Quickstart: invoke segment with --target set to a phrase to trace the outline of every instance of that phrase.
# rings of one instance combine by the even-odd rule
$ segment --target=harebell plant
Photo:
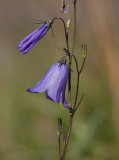
[[[42,21],[42,24],[35,30],[28,35],[19,43],[18,48],[23,55],[29,52],[46,34],[52,27],[54,21],[59,20],[62,24],[64,28],[65,37],[66,43],[66,48],[64,45],[63,52],[64,50],[64,55],[58,62],[51,66],[45,74],[44,77],[33,87],[26,90],[29,92],[36,93],[40,93],[45,92],[48,99],[53,101],[57,103],[60,103],[61,99],[64,107],[66,107],[69,112],[69,127],[67,133],[64,140],[64,144],[61,144],[61,141],[60,141],[62,133],[62,118],[58,118],[58,134],[59,154],[59,158],[60,160],[64,160],[66,156],[68,144],[72,128],[73,120],[75,114],[78,108],[79,107],[84,96],[82,95],[81,99],[78,96],[79,85],[79,81],[80,75],[83,70],[87,54],[87,46],[83,44],[82,47],[82,53],[83,61],[80,69],[79,65],[76,57],[74,53],[74,51],[76,40],[76,8],[77,0],[70,0],[73,4],[73,14],[72,18],[73,22],[73,41],[72,46],[69,46],[69,32],[71,24],[71,19],[67,15],[67,23],[63,18],[57,17],[51,18],[50,20],[46,21]],[[76,82],[76,86],[74,98],[75,98],[74,104],[71,103],[71,99],[72,95],[71,93],[72,87],[71,77],[72,73],[72,63],[75,63],[77,76]],[[66,14],[68,14],[69,8],[70,7],[66,0],[62,0],[61,8],[60,9],[62,13],[66,16]],[[66,86],[67,88],[68,86],[68,97],[65,97]],[[68,63],[67,61],[68,58]]]

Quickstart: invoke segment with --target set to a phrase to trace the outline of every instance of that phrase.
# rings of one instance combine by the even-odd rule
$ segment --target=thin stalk
[[[58,136],[59,150],[59,159],[61,156],[61,145],[60,134]]]
[[[69,104],[71,104],[71,68],[72,60],[72,56],[69,55],[69,73],[68,86],[68,96]],[[76,2],[77,1],[73,2],[74,6],[74,25],[73,38],[72,50],[72,54],[73,54],[75,45],[76,37]]]
[[[79,75],[80,75],[79,71],[80,73],[77,60],[74,55],[72,55],[75,61],[76,66],[77,70],[77,82],[76,93],[74,105],[73,110],[75,110],[76,105],[78,96],[79,82]]]
[[[69,50],[68,37],[68,35],[65,23],[63,19],[59,17],[57,17],[53,18],[53,21],[56,20],[61,20],[64,26],[65,34],[65,36],[67,48],[68,52]]]
[[[66,153],[69,140],[71,132],[73,119],[73,114],[71,112],[70,116],[69,127],[67,135],[65,139],[65,143],[62,155],[60,160],[65,160]]]
[[[79,88],[79,78],[84,66],[85,62],[85,57],[84,59],[80,70],[79,72],[77,60],[76,59],[74,55],[73,56],[74,58],[76,63],[77,71],[77,82],[76,93],[74,105],[73,109],[75,112],[77,101]]]
[[[72,4],[74,4],[74,28],[73,35],[73,39],[72,52],[73,54],[74,51],[76,39],[76,1]]]
[[[59,160],[61,157],[61,139],[62,125],[62,119],[60,118],[58,118],[58,136],[59,150]]]
[[[85,94],[83,94],[79,102],[74,111],[74,114],[80,105],[83,99],[84,95]]]

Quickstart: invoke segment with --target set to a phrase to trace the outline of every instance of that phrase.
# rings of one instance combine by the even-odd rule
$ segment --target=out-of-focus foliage
[[[57,121],[58,116],[63,118],[63,137],[66,134],[68,126],[68,110],[60,104],[56,104],[53,102],[46,99],[44,94],[32,94],[25,91],[27,88],[32,87],[41,79],[46,71],[63,56],[63,52],[55,47],[64,48],[65,44],[64,33],[62,25],[57,21],[53,26],[54,33],[55,37],[53,39],[51,30],[28,54],[23,55],[17,50],[17,46],[23,38],[39,26],[35,24],[35,19],[40,19],[47,20],[56,16],[64,16],[60,11],[60,1],[23,0],[1,0],[0,3],[0,160],[50,160],[50,159],[54,160],[58,159]],[[88,47],[88,53],[85,68],[80,79],[79,99],[84,92],[84,98],[82,104],[77,112],[73,122],[72,132],[67,155],[67,160],[119,160],[119,155],[118,151],[119,145],[119,90],[119,57],[118,53],[119,47],[119,0],[79,0],[77,3],[77,40],[75,52],[80,64],[82,63],[81,47],[83,43],[86,43]],[[76,79],[76,75],[74,71],[72,74],[72,95],[75,95]],[[72,4],[70,4],[68,12],[73,13]],[[72,23],[70,30],[70,40],[72,41]],[[75,65],[73,65],[71,70],[75,71]]]

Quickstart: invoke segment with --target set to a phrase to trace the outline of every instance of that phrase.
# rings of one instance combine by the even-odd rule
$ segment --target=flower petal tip
[[[32,90],[28,89],[25,91],[32,92],[30,91]]]

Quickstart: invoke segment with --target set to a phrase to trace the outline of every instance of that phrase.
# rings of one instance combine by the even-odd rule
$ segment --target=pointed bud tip
[[[70,29],[71,25],[71,20],[69,16],[67,22],[66,26],[68,30]]]

